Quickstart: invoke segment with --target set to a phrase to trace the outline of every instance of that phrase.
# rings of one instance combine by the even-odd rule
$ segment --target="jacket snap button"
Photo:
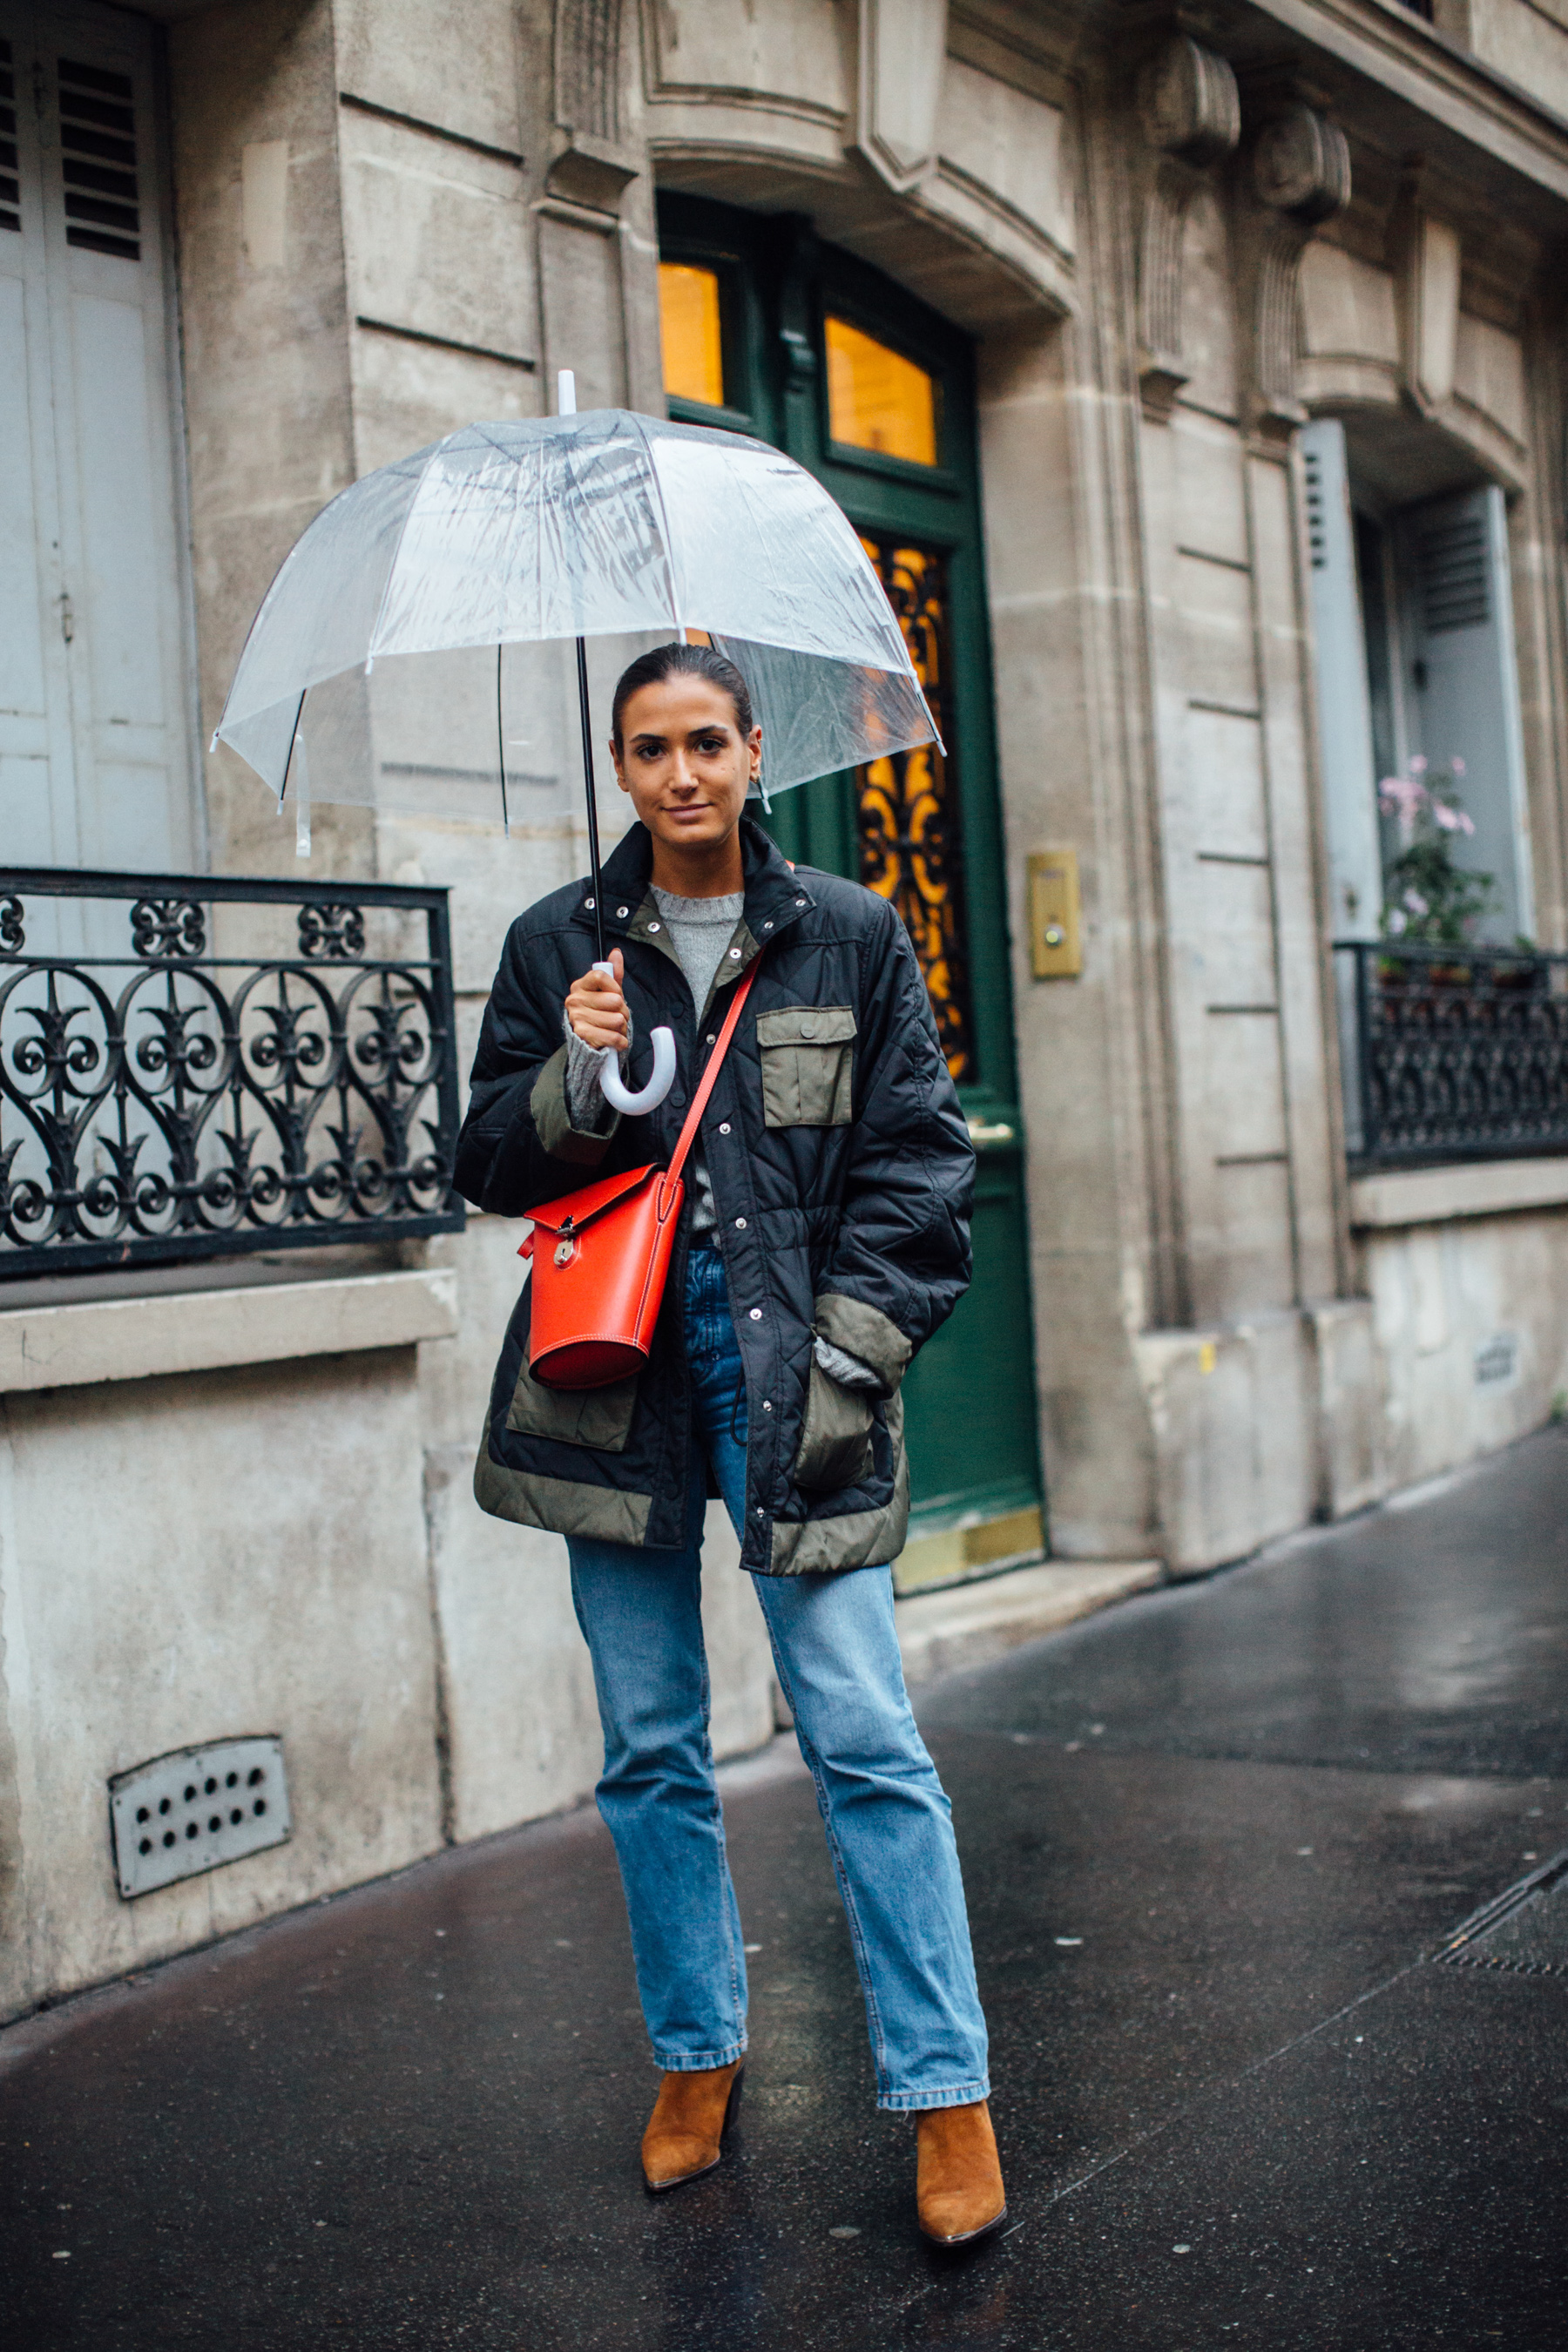
[[[677,1108],[684,1106],[687,1098],[685,1090],[678,1086],[671,1088],[669,1098],[671,1102]]]
[[[764,922],[763,927],[764,930],[771,930],[773,927],[773,922],[770,920]]]
[[[797,898],[795,903],[798,908],[804,908],[807,901],[803,898]]]
[[[763,1507],[757,1507],[755,1516],[760,1518],[765,1517],[765,1514]]]
[[[815,1024],[811,1023],[802,1024],[801,1034],[803,1041],[808,1042],[814,1041],[816,1034]]]
[[[710,1033],[706,1035],[705,1042],[708,1045],[711,1046],[715,1044],[716,1040],[715,1034]]]
[[[719,1132],[723,1135],[728,1135],[731,1131],[731,1126],[729,1122],[721,1122],[719,1129]]]
[[[762,1320],[762,1312],[760,1308],[753,1307],[750,1312],[750,1320]]]
[[[740,961],[742,951],[737,948],[731,948],[729,951],[729,955],[731,960]]]
[[[622,906],[616,909],[617,918],[624,919],[627,917],[629,910],[627,907]]]
[[[770,1401],[763,1401],[762,1407],[762,1411],[765,1413],[771,1413],[772,1410],[772,1405]]]
[[[595,901],[592,897],[584,900],[584,904],[585,910],[593,910],[595,905]]]
[[[660,929],[660,924],[657,921],[650,921],[647,928],[650,934],[654,934],[658,932]]]
[[[747,1222],[744,1217],[738,1217],[735,1221],[736,1227],[742,1230],[746,1228]]]

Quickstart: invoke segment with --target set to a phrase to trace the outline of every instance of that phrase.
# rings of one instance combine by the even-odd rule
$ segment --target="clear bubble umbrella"
[[[763,732],[762,797],[938,738],[898,622],[869,560],[842,510],[810,474],[774,448],[749,437],[610,410],[572,414],[571,378],[561,378],[562,413],[553,418],[475,425],[361,479],[317,515],[284,562],[252,625],[214,739],[232,745],[283,803],[310,697],[325,697],[338,744],[364,722],[353,688],[381,664],[494,647],[500,818],[509,821],[500,648],[574,640],[597,955],[605,957],[586,644],[596,638],[704,634],[742,670]],[[347,756],[316,764],[310,788],[321,799],[370,797]],[[441,766],[419,763],[427,814],[442,814]],[[619,1100],[618,1071],[605,1068],[605,1093]]]

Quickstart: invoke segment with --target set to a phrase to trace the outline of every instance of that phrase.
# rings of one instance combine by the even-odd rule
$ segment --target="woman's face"
[[[738,824],[752,778],[760,772],[761,727],[742,735],[733,702],[726,691],[699,676],[679,674],[642,688],[629,698],[622,712],[622,743],[612,748],[618,782],[631,798],[638,817],[657,839],[679,849],[710,845],[725,840]]]

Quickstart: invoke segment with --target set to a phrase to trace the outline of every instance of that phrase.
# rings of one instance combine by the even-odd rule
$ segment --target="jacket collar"
[[[772,838],[754,820],[742,815],[740,829],[744,882],[744,923],[758,943],[767,944],[816,903],[806,880],[793,870]],[[623,938],[631,930],[648,895],[652,856],[652,838],[641,823],[635,823],[601,867],[605,938]],[[591,929],[594,919],[591,890],[585,880],[574,920]]]

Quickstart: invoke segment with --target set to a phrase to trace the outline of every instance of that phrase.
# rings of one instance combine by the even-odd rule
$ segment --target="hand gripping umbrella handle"
[[[650,1032],[654,1058],[653,1072],[647,1083],[639,1090],[627,1089],[620,1076],[617,1050],[611,1046],[602,1050],[598,1083],[606,1100],[622,1115],[640,1115],[652,1110],[664,1101],[673,1083],[677,1067],[677,1051],[671,1030],[660,1025]],[[595,963],[594,970],[613,978],[612,966],[607,962]]]

